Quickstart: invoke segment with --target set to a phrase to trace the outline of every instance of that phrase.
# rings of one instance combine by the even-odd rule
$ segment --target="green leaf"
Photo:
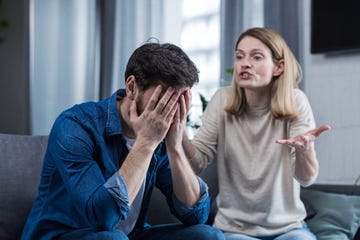
[[[233,75],[234,69],[232,68],[228,68],[230,69],[226,69],[226,73],[229,73],[227,74]]]
[[[200,92],[199,95],[202,105],[202,111],[204,112],[207,106],[208,102],[208,101]]]

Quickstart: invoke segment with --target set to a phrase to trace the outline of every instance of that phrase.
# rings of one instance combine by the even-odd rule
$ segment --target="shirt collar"
[[[119,134],[123,134],[123,130],[119,113],[117,106],[117,99],[118,97],[122,98],[126,96],[126,94],[125,89],[120,89],[113,94],[112,94],[108,100],[107,118],[106,123],[106,135],[110,136]]]

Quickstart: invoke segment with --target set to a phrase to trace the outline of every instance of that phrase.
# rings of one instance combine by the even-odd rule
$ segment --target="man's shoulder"
[[[119,90],[112,95],[102,100],[94,101],[88,101],[76,104],[62,112],[62,114],[69,115],[74,115],[81,116],[85,118],[91,118],[89,119],[101,117],[107,114],[112,111],[113,111],[117,112],[116,103],[116,97],[120,94],[121,96],[121,90]]]
[[[56,120],[54,126],[66,129],[69,126],[75,127],[75,125],[82,128],[91,129],[95,131],[104,131],[108,117],[109,109],[109,98],[101,101],[90,101],[77,104],[67,109],[60,114]]]
[[[90,102],[85,102],[77,104],[69,108],[61,113],[61,116],[66,117],[74,118],[85,121],[96,119],[97,119],[101,116],[106,114],[106,105],[104,105],[102,101],[97,102],[93,101],[88,101]]]

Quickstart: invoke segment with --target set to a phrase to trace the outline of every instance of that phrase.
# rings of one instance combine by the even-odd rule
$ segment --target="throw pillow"
[[[302,198],[309,202],[316,212],[315,216],[307,221],[309,227],[319,240],[328,240],[332,239],[343,240],[353,239],[360,224],[360,196],[340,194],[330,193],[312,190],[303,189],[301,194]]]

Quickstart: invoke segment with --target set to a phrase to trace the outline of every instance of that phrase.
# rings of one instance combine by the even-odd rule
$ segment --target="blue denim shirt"
[[[96,231],[112,231],[127,217],[128,205],[128,194],[125,182],[118,172],[128,153],[123,134],[120,118],[117,107],[116,100],[125,94],[125,90],[119,90],[110,97],[102,101],[96,102],[89,102],[77,105],[63,112],[56,120],[49,136],[48,146],[45,154],[38,195],[31,210],[22,234],[22,239],[49,239],[63,233],[78,229],[92,229]],[[201,190],[201,197],[195,206],[188,206],[177,200],[173,192],[173,186],[165,143],[163,141],[154,152],[146,177],[146,182],[140,214],[138,218],[134,229],[141,229],[147,226],[146,219],[150,198],[155,185],[165,196],[171,212],[186,225],[190,225],[205,222],[209,213],[209,198],[207,185],[198,177]]]

